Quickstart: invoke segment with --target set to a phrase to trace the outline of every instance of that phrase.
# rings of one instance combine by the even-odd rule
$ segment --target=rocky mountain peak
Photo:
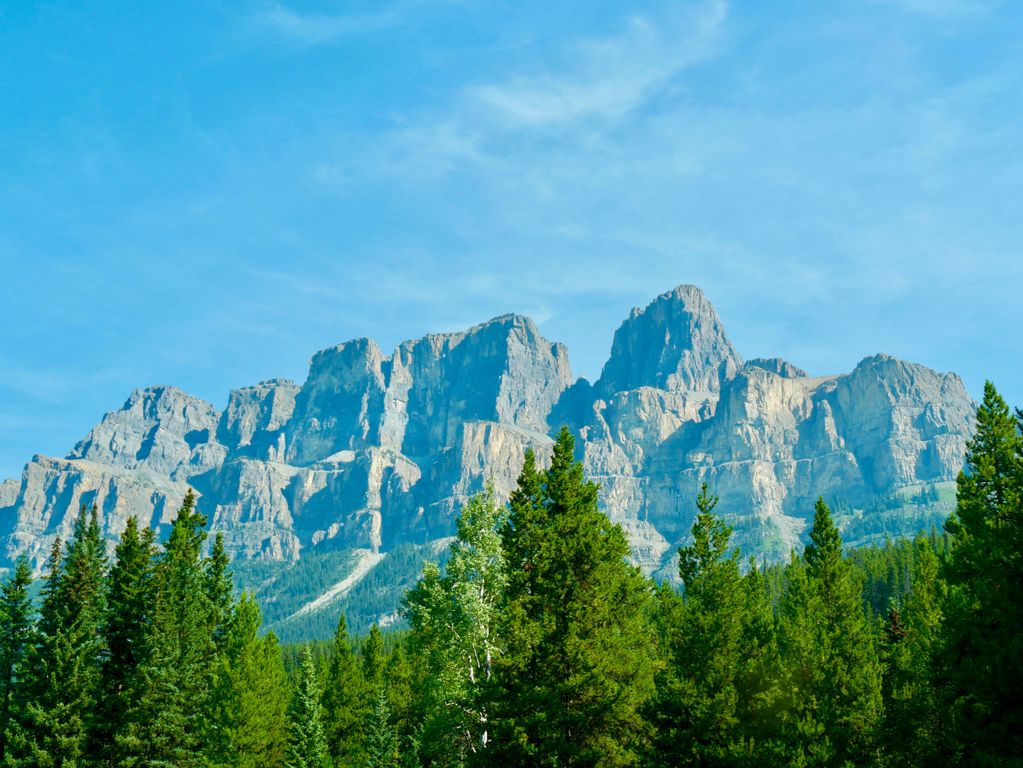
[[[215,455],[206,456],[208,446],[214,439],[220,414],[211,404],[171,386],[153,386],[133,391],[121,409],[109,413],[72,449],[67,458],[131,468],[145,467],[172,476],[185,465],[206,466],[217,460]]]
[[[732,345],[712,304],[696,286],[682,284],[673,290],[662,294],[644,308],[634,308],[629,317],[616,331],[610,357],[596,386],[597,390],[607,394],[634,389],[641,386],[651,386],[671,392],[719,392],[722,381],[733,375],[743,362]]]

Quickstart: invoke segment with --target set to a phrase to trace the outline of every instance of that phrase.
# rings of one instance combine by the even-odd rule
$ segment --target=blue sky
[[[0,5],[0,476],[14,476],[33,453],[61,455],[135,386],[170,382],[224,407],[228,389],[278,375],[302,380],[312,352],[350,338],[370,335],[387,346],[429,331],[457,329],[510,310],[530,314],[549,338],[567,342],[576,373],[597,376],[617,325],[631,309],[681,282],[697,283],[709,294],[744,357],[781,355],[814,373],[842,372],[879,350],[962,375],[974,394],[990,376],[1013,403],[1023,405],[1023,252],[1023,4],[990,0],[861,0],[825,3],[382,0],[375,2],[7,2]]]

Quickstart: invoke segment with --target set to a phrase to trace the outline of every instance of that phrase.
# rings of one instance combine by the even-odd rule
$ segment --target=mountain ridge
[[[785,359],[740,357],[710,301],[695,286],[681,285],[632,310],[615,333],[609,357],[595,383],[573,377],[565,345],[545,339],[531,318],[510,312],[463,330],[402,341],[388,355],[371,339],[354,339],[314,353],[304,383],[275,378],[230,391],[224,411],[171,385],[134,389],[120,409],[106,414],[64,458],[35,456],[19,478],[0,483],[0,566],[23,553],[39,568],[55,536],[66,536],[78,503],[98,504],[106,536],[116,538],[130,513],[163,531],[188,486],[197,489],[201,506],[235,558],[293,562],[306,552],[362,549],[383,553],[401,543],[428,544],[450,535],[458,506],[489,479],[501,498],[511,491],[526,447],[545,457],[562,422],[577,432],[586,473],[602,484],[601,505],[630,535],[635,558],[649,572],[670,573],[671,552],[690,530],[696,489],[708,481],[747,548],[760,556],[781,557],[798,541],[816,494],[840,500],[867,536],[884,517],[869,505],[925,483],[948,483],[956,477],[973,425],[973,403],[958,376],[880,354],[864,358],[850,373],[813,378]]]

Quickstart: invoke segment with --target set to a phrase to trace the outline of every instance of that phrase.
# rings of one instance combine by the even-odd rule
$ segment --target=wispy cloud
[[[273,4],[260,7],[249,19],[250,25],[255,29],[269,32],[281,38],[300,45],[313,46],[328,43],[346,37],[374,32],[393,26],[401,19],[401,13],[408,4],[396,5],[371,14],[354,15],[302,14],[282,4]]]
[[[572,46],[566,57],[571,64],[562,71],[544,71],[517,76],[505,81],[469,88],[465,95],[470,102],[511,128],[531,128],[593,118],[619,119],[636,109],[679,71],[709,56],[713,51],[721,27],[727,15],[727,4],[722,0],[716,0],[710,4],[690,9],[665,23],[638,16],[627,20],[624,31],[611,37],[581,41]]]

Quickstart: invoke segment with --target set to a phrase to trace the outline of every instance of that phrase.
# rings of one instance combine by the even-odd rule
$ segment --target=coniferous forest
[[[81,512],[69,541],[55,544],[39,586],[24,559],[3,585],[0,597],[0,762],[7,767],[82,768],[88,766],[288,768],[447,766],[996,766],[1023,765],[1023,422],[988,383],[958,489],[957,508],[942,530],[846,553],[825,500],[818,500],[807,545],[783,564],[759,564],[738,552],[711,488],[699,493],[691,542],[679,551],[680,588],[654,584],[628,563],[629,547],[623,531],[598,510],[598,487],[584,477],[569,431],[559,434],[548,469],[527,452],[517,488],[504,507],[486,490],[464,505],[445,568],[429,564],[403,603],[407,629],[352,638],[341,615],[333,642],[281,647],[274,635],[261,633],[260,608],[248,594],[236,595],[222,540],[207,541],[207,522],[189,493],[164,543],[131,520],[113,554],[107,553],[95,510]]]

